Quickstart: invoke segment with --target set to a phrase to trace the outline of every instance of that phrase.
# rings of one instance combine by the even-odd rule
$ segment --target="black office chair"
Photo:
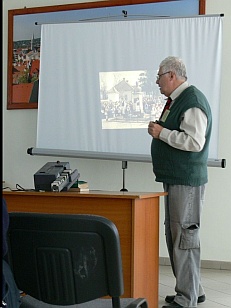
[[[119,308],[147,308],[148,304],[145,298],[120,298],[124,291],[121,254],[120,247],[119,233],[114,223],[104,217],[93,215],[71,215],[24,213],[10,213],[10,221],[8,238],[10,262],[18,288],[27,294],[22,299],[22,308],[52,308],[60,306],[86,308],[108,307]]]

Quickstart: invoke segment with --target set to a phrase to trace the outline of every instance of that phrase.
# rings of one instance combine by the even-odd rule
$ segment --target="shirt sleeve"
[[[174,130],[170,130],[166,128],[163,128],[160,134],[159,138],[171,146],[178,149],[185,151],[199,152],[203,149],[205,142],[205,137],[207,125],[207,117],[205,113],[199,108],[191,108],[187,110],[184,114],[180,127],[181,131]]]

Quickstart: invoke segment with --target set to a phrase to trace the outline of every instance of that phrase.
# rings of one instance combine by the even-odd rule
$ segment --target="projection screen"
[[[161,60],[170,55],[179,56],[184,60],[187,70],[188,81],[200,89],[206,96],[211,106],[213,117],[213,127],[209,158],[217,160],[218,150],[219,108],[220,92],[222,40],[222,16],[197,16],[196,17],[164,18],[149,20],[133,20],[54,24],[42,24],[38,115],[37,124],[37,149],[43,149],[53,154],[68,153],[75,153],[75,157],[84,157],[89,155],[94,158],[141,161],[144,156],[150,161],[150,154],[151,136],[147,134],[148,121],[158,119],[166,98],[160,94],[156,81],[156,76]]]

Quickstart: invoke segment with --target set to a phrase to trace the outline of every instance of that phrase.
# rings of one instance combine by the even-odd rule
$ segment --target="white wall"
[[[65,0],[3,0],[3,7],[3,117],[3,179],[6,183],[5,185],[15,188],[16,183],[25,188],[34,188],[33,174],[48,161],[54,161],[58,160],[69,161],[72,169],[77,168],[81,175],[81,179],[88,180],[91,189],[112,190],[119,191],[122,187],[122,163],[120,162],[50,157],[31,156],[27,154],[27,148],[36,146],[36,124],[37,110],[6,110],[7,98],[7,25],[8,10],[26,7],[32,7],[63,4],[67,4]],[[231,243],[230,239],[231,233],[230,229],[231,205],[230,197],[231,183],[231,139],[228,132],[231,128],[230,120],[231,116],[231,102],[229,98],[230,87],[231,51],[231,42],[230,38],[231,22],[231,0],[206,0],[206,14],[217,14],[224,13],[224,35],[222,71],[222,79],[220,109],[220,131],[219,158],[227,158],[227,167],[224,169],[213,167],[209,167],[209,182],[207,186],[207,190],[203,217],[201,234],[202,248],[202,260],[231,261]],[[126,188],[130,191],[144,191],[148,192],[157,191],[162,191],[162,185],[154,182],[154,177],[152,173],[152,167],[150,163],[128,163],[128,168],[126,171]],[[164,213],[162,199],[161,204],[160,225],[160,257],[167,257],[167,253],[165,245],[163,222]],[[69,0],[68,3],[76,3],[76,1]]]

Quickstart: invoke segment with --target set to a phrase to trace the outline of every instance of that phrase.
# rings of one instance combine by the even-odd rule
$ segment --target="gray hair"
[[[187,80],[186,69],[186,67],[184,63],[180,58],[174,56],[170,56],[166,58],[160,63],[160,67],[162,68],[163,72],[164,73],[168,71],[174,72],[179,79],[183,79],[183,78]]]

